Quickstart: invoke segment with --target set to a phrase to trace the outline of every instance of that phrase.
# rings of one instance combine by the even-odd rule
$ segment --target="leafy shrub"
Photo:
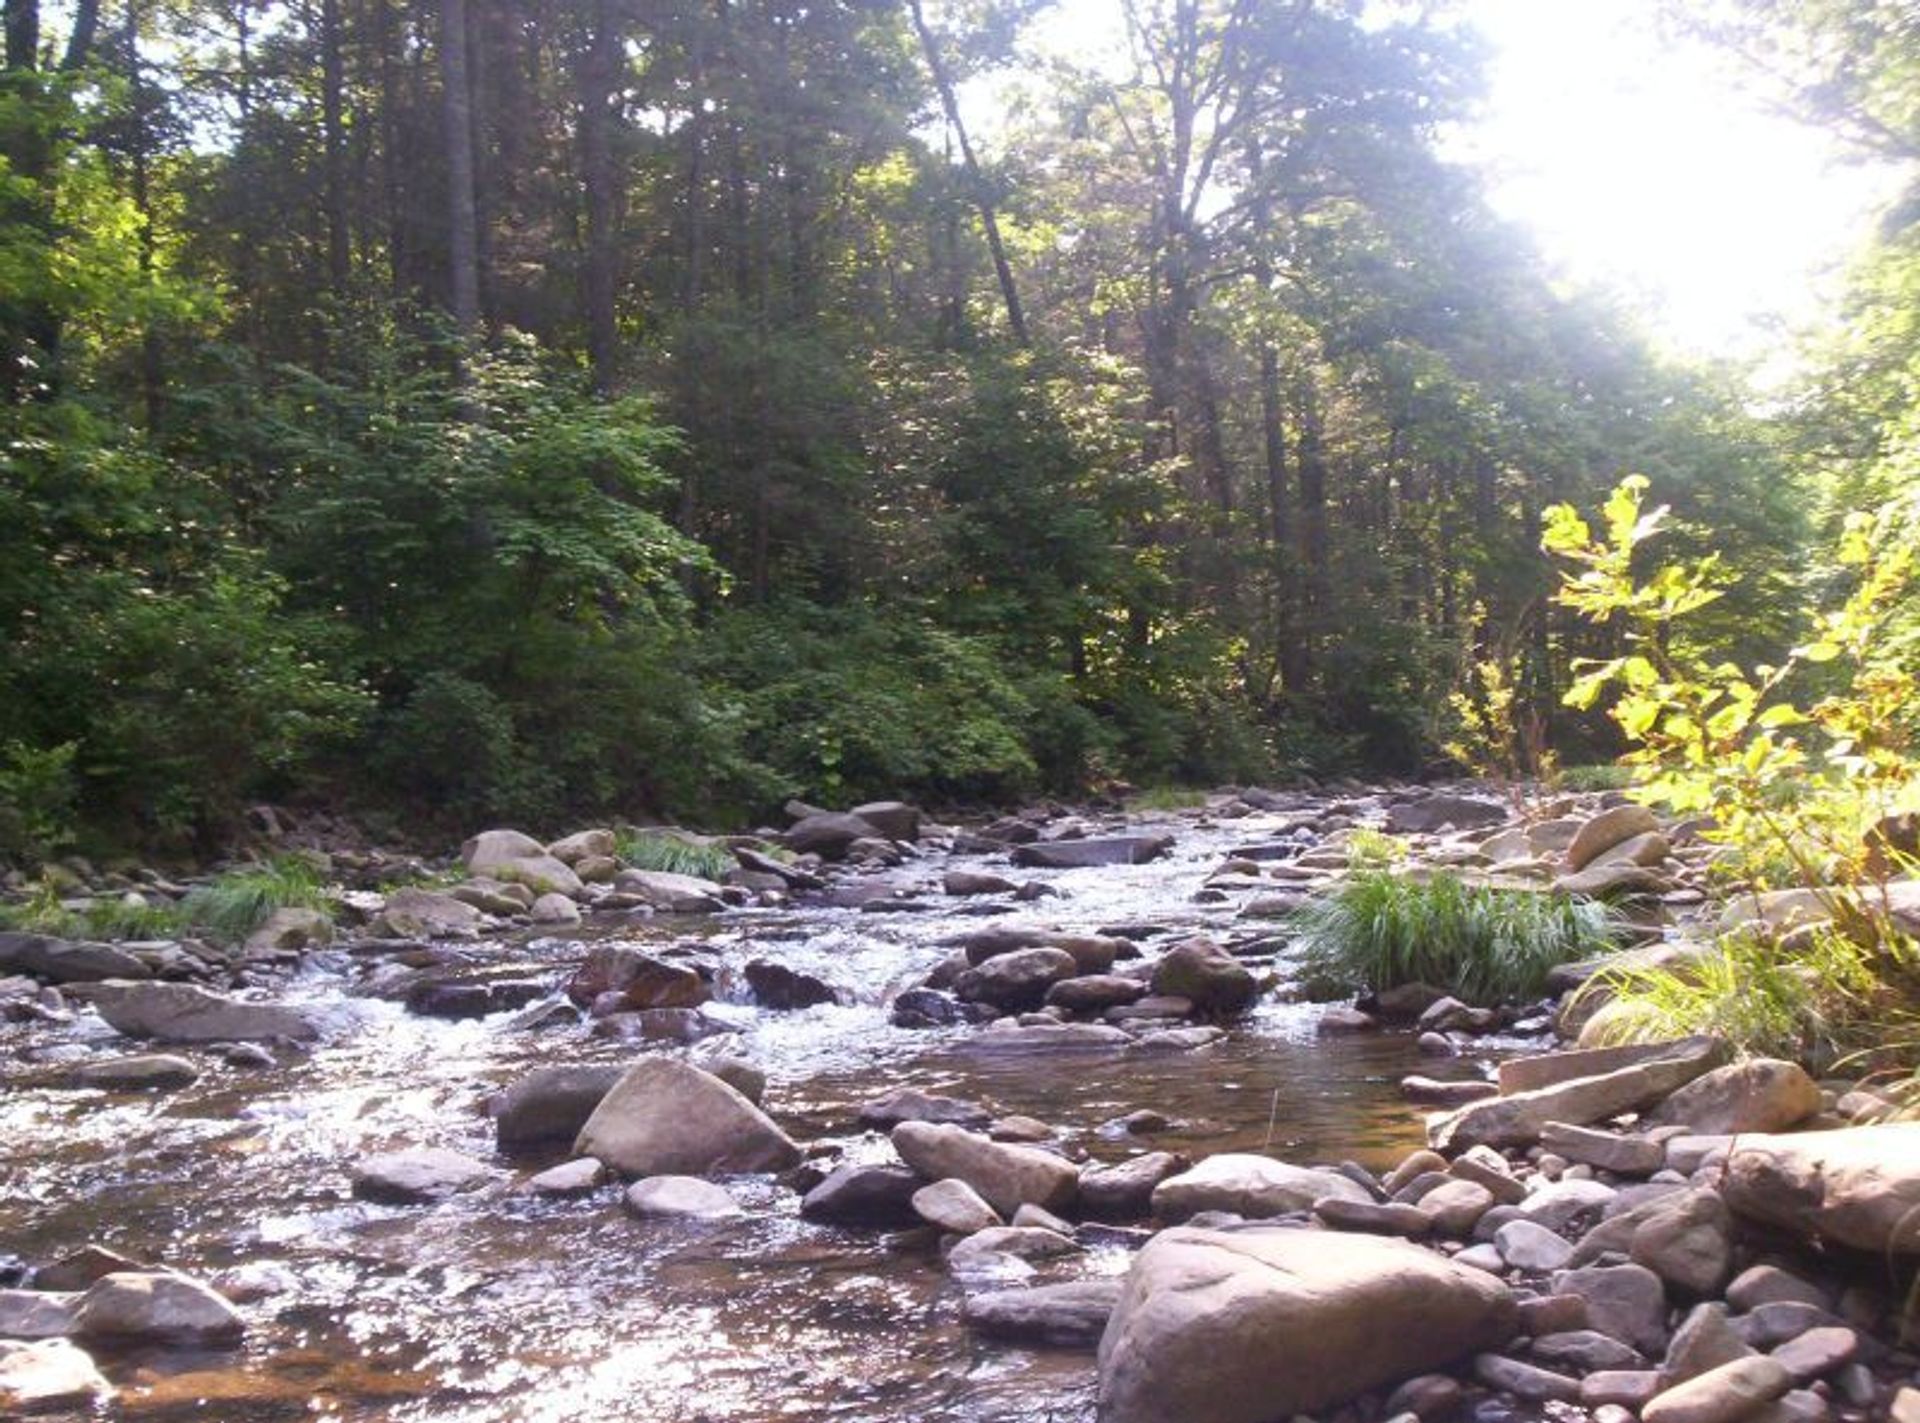
[[[71,843],[76,833],[79,785],[72,766],[79,746],[71,741],[42,750],[16,741],[0,747],[0,854],[40,862]]]
[[[1537,995],[1554,965],[1607,951],[1616,941],[1612,912],[1597,902],[1471,885],[1454,875],[1439,872],[1423,882],[1376,870],[1355,874],[1328,895],[1309,904],[1294,917],[1303,981],[1343,991],[1377,990],[1423,981],[1473,1003],[1489,1004]]]
[[[737,860],[725,845],[670,831],[622,831],[616,837],[615,855],[631,868],[689,875],[716,881],[737,866]]]
[[[231,871],[189,892],[179,907],[189,925],[225,943],[239,942],[259,927],[276,909],[298,907],[326,912],[330,905],[322,877],[309,861],[289,855],[255,867]]]
[[[1563,767],[1557,773],[1555,779],[1558,786],[1568,791],[1583,793],[1630,789],[1640,777],[1634,767],[1615,764],[1588,764]]]

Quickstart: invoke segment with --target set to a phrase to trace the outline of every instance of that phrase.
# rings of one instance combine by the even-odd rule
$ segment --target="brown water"
[[[512,1195],[505,1164],[501,1189],[428,1207],[381,1207],[351,1200],[347,1169],[359,1155],[400,1146],[440,1145],[490,1157],[489,1094],[533,1065],[629,1059],[635,1051],[570,1025],[523,1031],[500,1019],[458,1024],[412,1017],[393,1004],[349,997],[367,966],[341,957],[303,975],[284,996],[327,1005],[336,1029],[326,1045],[276,1071],[238,1072],[212,1064],[195,1088],[160,1098],[8,1088],[0,1098],[0,1250],[39,1263],[91,1241],[201,1275],[243,1265],[272,1275],[277,1291],[245,1307],[251,1334],[239,1351],[146,1353],[101,1361],[122,1392],[104,1416],[131,1419],[331,1419],[482,1423],[558,1420],[951,1420],[955,1423],[1078,1423],[1091,1417],[1091,1360],[1084,1354],[1023,1349],[975,1339],[958,1322],[961,1289],[926,1245],[800,1221],[795,1194],[766,1179],[731,1182],[750,1218],[698,1226],[638,1222],[621,1211],[618,1188],[560,1203]],[[944,956],[938,939],[979,922],[965,906],[943,900],[932,914],[883,916],[803,907],[645,926],[646,942],[697,936],[728,965],[773,956],[851,990],[855,1003],[779,1015],[729,1003],[742,1052],[769,1071],[768,1110],[804,1142],[829,1141],[851,1156],[885,1156],[884,1142],[852,1126],[859,1102],[903,1085],[979,1098],[1055,1125],[1068,1149],[1109,1161],[1143,1149],[1262,1150],[1299,1162],[1351,1159],[1382,1166],[1420,1142],[1418,1114],[1398,1100],[1396,1079],[1420,1067],[1410,1035],[1316,1037],[1316,1009],[1268,1002],[1218,1045],[1192,1053],[989,1056],[970,1046],[973,1030],[905,1031],[887,1025],[885,1002]],[[1043,873],[1067,895],[1016,916],[1076,928],[1146,921],[1252,938],[1264,928],[1190,899],[1226,847],[1261,837],[1261,825],[1210,828],[1178,821],[1175,857],[1149,866]],[[126,1045],[96,1021],[61,1030],[6,1028],[0,1045],[10,1078],[31,1070],[22,1055]],[[498,946],[497,955],[560,981],[585,948],[578,937]],[[1126,1137],[1114,1120],[1147,1107],[1185,1124],[1164,1136]],[[1067,1273],[1122,1272],[1128,1256],[1113,1245],[1070,1263]],[[933,857],[897,874],[902,883],[934,883],[945,861]]]

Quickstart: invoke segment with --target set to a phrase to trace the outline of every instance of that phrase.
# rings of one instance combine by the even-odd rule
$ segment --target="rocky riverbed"
[[[344,892],[338,928],[290,912],[231,954],[190,942],[104,946],[0,935],[1,1168],[0,1396],[40,1416],[259,1419],[1174,1419],[1534,1417],[1585,1411],[1611,1423],[1878,1418],[1906,1402],[1897,1318],[1920,1176],[1920,1127],[1851,1127],[1886,1110],[1871,1096],[1844,1101],[1786,1064],[1729,1066],[1718,1044],[1552,1059],[1549,1004],[1478,1015],[1426,997],[1366,1013],[1293,1002],[1286,912],[1345,868],[1344,836],[1371,824],[1408,834],[1423,860],[1518,883],[1625,874],[1643,902],[1645,951],[1674,952],[1705,854],[1678,829],[1586,801],[1520,824],[1495,800],[1353,789],[1337,794],[1243,792],[1156,817],[1055,811],[962,829],[928,825],[909,807],[868,807],[865,819],[805,813],[780,837],[740,844],[725,883],[624,868],[599,831],[544,846],[505,831],[477,837],[438,883]],[[1460,1103],[1430,1125],[1401,1092],[1412,1092]]]

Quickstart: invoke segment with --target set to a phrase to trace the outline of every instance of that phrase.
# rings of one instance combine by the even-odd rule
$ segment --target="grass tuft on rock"
[[[620,831],[616,837],[615,856],[630,868],[687,875],[717,881],[736,866],[737,862],[728,846],[668,831]]]
[[[221,942],[236,943],[245,939],[277,909],[296,907],[328,912],[329,901],[323,877],[313,864],[297,857],[284,857],[262,864],[228,872],[189,892],[179,907],[191,927]]]
[[[1612,911],[1599,902],[1469,884],[1455,875],[1440,872],[1422,881],[1377,870],[1354,874],[1330,894],[1310,903],[1294,917],[1303,982],[1341,992],[1377,991],[1413,982],[1426,982],[1473,1004],[1489,1005],[1541,994],[1548,972],[1558,964],[1607,952],[1617,946],[1618,922]]]

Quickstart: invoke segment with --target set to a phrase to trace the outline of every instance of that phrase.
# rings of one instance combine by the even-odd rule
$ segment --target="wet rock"
[[[805,816],[781,836],[782,843],[789,849],[799,854],[813,854],[830,861],[842,860],[854,844],[861,840],[884,837],[878,828],[859,816],[844,813],[820,812]]]
[[[470,1020],[524,1008],[547,997],[551,989],[546,983],[529,979],[480,979],[434,978],[415,983],[408,989],[405,1002],[409,1011],[421,1016],[447,1020]]]
[[[1580,1383],[1576,1379],[1500,1355],[1482,1354],[1474,1358],[1474,1375],[1481,1382],[1494,1389],[1534,1402],[1578,1400]]]
[[[943,889],[946,894],[957,897],[1014,893],[1019,887],[1017,883],[1001,875],[958,869],[947,871],[943,878]]]
[[[1136,979],[1107,974],[1073,977],[1053,984],[1046,993],[1044,1005],[1075,1013],[1099,1013],[1112,1008],[1134,1004],[1146,996],[1148,989],[1146,984]]]
[[[584,1124],[572,1150],[576,1156],[594,1156],[625,1176],[640,1178],[658,1175],[700,1175],[782,1170],[798,1161],[800,1152],[789,1137],[744,1096],[711,1074],[667,1057],[643,1058],[622,1076]]]
[[[946,1265],[954,1274],[966,1277],[1003,1273],[1004,1262],[1009,1259],[1026,1262],[1054,1259],[1081,1252],[1083,1248],[1073,1240],[1050,1230],[1027,1227],[993,1226],[965,1236],[946,1253]]]
[[[976,1102],[909,1089],[899,1089],[878,1098],[871,1099],[860,1106],[857,1119],[861,1126],[887,1131],[905,1121],[916,1121],[942,1123],[966,1127],[984,1126],[994,1115],[983,1105]]]
[[[1672,1055],[1590,1077],[1580,1078],[1467,1106],[1429,1125],[1430,1143],[1444,1152],[1483,1143],[1497,1147],[1527,1145],[1537,1140],[1548,1122],[1585,1125],[1656,1103],[1726,1059],[1726,1047],[1714,1040],[1690,1040],[1676,1044]]]
[[[1151,984],[1155,996],[1184,998],[1192,1002],[1199,1013],[1210,1016],[1222,1016],[1240,1013],[1250,1006],[1258,993],[1258,984],[1253,975],[1226,950],[1206,939],[1190,939],[1169,949],[1153,966]]]
[[[328,915],[316,909],[297,907],[282,907],[273,911],[260,926],[246,937],[243,948],[247,955],[310,949],[330,944],[334,937],[334,925]]]
[[[149,967],[133,954],[112,945],[74,942],[35,933],[0,932],[0,973],[17,973],[53,983],[79,983],[112,980],[143,980],[152,976]]]
[[[1088,1280],[974,1294],[965,1301],[962,1312],[963,1321],[983,1336],[1012,1342],[1074,1348],[1096,1346],[1118,1301],[1123,1283],[1118,1278]]]
[[[1497,1095],[1497,1089],[1492,1083],[1477,1079],[1461,1080],[1441,1080],[1419,1075],[1411,1075],[1401,1079],[1399,1086],[1401,1095],[1409,1101],[1418,1104],[1452,1108],[1487,1099]]]
[[[408,886],[393,892],[369,928],[376,937],[428,940],[472,939],[478,936],[485,922],[481,910],[453,895]]]
[[[1222,1153],[1205,1159],[1189,1170],[1165,1180],[1153,1191],[1152,1204],[1155,1216],[1174,1223],[1205,1211],[1228,1211],[1250,1219],[1266,1218],[1296,1211],[1307,1211],[1329,1196],[1360,1202],[1372,1201],[1366,1190],[1338,1172],[1309,1169],[1250,1154]]]
[[[1322,1013],[1316,1025],[1316,1032],[1327,1035],[1361,1033],[1373,1031],[1379,1027],[1377,1020],[1355,1007],[1330,1007]]]
[[[532,923],[545,926],[571,926],[581,922],[582,914],[578,905],[565,894],[549,893],[538,896],[528,910]]]
[[[870,826],[879,836],[890,840],[911,842],[919,839],[924,814],[919,808],[908,803],[893,800],[870,802],[855,806],[850,813]]]
[[[629,945],[605,944],[595,946],[568,982],[565,990],[572,1001],[583,1006],[600,1004],[608,995],[618,995],[618,1011],[697,1007],[711,998],[710,986],[698,972],[682,965],[670,964]]]
[[[1087,1215],[1106,1220],[1134,1220],[1144,1218],[1151,1213],[1153,1192],[1161,1182],[1179,1174],[1188,1164],[1185,1158],[1170,1152],[1150,1152],[1113,1165],[1085,1167],[1081,1170],[1079,1188],[1081,1209]]]
[[[1120,1028],[1101,1024],[1040,1022],[1016,1024],[1004,1019],[958,1044],[960,1049],[971,1054],[1006,1055],[1055,1052],[1114,1052],[1136,1046],[1136,1041]]]
[[[945,1178],[916,1188],[910,1199],[911,1209],[918,1218],[944,1232],[965,1236],[1006,1224],[1003,1218],[970,1184],[956,1178]]]
[[[1738,1215],[1812,1238],[1879,1253],[1920,1254],[1920,1127],[1920,1123],[1906,1122],[1777,1136],[1739,1136],[1727,1161],[1724,1191],[1727,1202]]]
[[[1565,851],[1565,863],[1570,871],[1580,871],[1614,848],[1641,836],[1659,834],[1661,826],[1655,814],[1642,804],[1629,803],[1608,808],[1591,817],[1582,824]]]
[[[192,1085],[200,1077],[199,1069],[189,1060],[173,1055],[151,1054],[115,1058],[78,1064],[66,1076],[66,1080],[74,1087],[110,1090],[174,1090]]]
[[[1513,1298],[1498,1279],[1452,1265],[1415,1245],[1380,1238],[1291,1230],[1255,1230],[1226,1233],[1174,1228],[1155,1237],[1135,1260],[1100,1345],[1100,1418],[1106,1423],[1248,1423],[1319,1411],[1365,1392],[1505,1342],[1515,1326]]]
[[[827,1223],[876,1228],[906,1228],[920,1222],[913,1205],[914,1194],[924,1185],[923,1177],[904,1167],[855,1163],[841,1166],[805,1194],[800,1209],[803,1218]]]
[[[184,983],[100,984],[88,992],[91,1003],[109,1025],[127,1036],[166,1042],[258,1041],[283,1039],[305,1041],[319,1037],[318,1026],[298,1010],[278,1005],[242,1002]]]
[[[723,1187],[699,1178],[679,1175],[663,1175],[640,1179],[624,1192],[624,1203],[629,1212],[643,1219],[671,1219],[716,1220],[742,1217],[746,1213]]]
[[[74,1332],[75,1312],[80,1296],[77,1290],[30,1289],[0,1289],[0,1339],[36,1340],[63,1337]]]
[[[955,995],[963,1001],[985,1003],[1006,1012],[1020,1012],[1040,1007],[1052,985],[1073,977],[1080,970],[1072,956],[1061,949],[1038,947],[997,955],[959,975],[954,984]]]
[[[1647,1126],[1685,1125],[1698,1135],[1778,1132],[1794,1126],[1818,1112],[1823,1104],[1819,1087],[1798,1064],[1774,1059],[1755,1059],[1718,1068],[1680,1089],[1646,1117]]]
[[[1109,1009],[1103,1015],[1104,1020],[1121,1025],[1132,1023],[1161,1023],[1182,1020],[1193,1014],[1195,1006],[1191,1000],[1181,997],[1168,997],[1149,995],[1138,1000],[1134,1003]]]
[[[115,1391],[97,1369],[91,1356],[66,1339],[45,1339],[33,1344],[0,1338],[0,1408],[14,1415],[67,1405],[82,1406],[111,1399]]]
[[[553,1149],[574,1140],[602,1099],[611,1091],[626,1069],[616,1065],[541,1067],[514,1081],[492,1103],[498,1149],[510,1155]]]
[[[727,1050],[723,1044],[711,1043],[691,1054],[692,1065],[726,1083],[756,1106],[762,1106],[767,1084],[766,1072],[746,1059]]]
[[[529,1178],[522,1188],[530,1194],[554,1197],[590,1194],[605,1182],[605,1169],[599,1161],[589,1158],[580,1158],[552,1167]]]
[[[356,1162],[352,1170],[352,1193],[361,1199],[388,1204],[411,1204],[437,1201],[487,1183],[493,1173],[485,1163],[457,1152],[440,1148],[414,1148],[372,1155]]]
[[[127,1272],[108,1275],[91,1286],[80,1299],[75,1312],[75,1334],[83,1339],[199,1346],[236,1343],[245,1333],[245,1323],[232,1304],[205,1283],[171,1272]]]
[[[1631,1264],[1615,1266],[1597,1266],[1566,1271],[1554,1279],[1555,1292],[1584,1296],[1590,1326],[1628,1344],[1648,1356],[1663,1354],[1667,1342],[1665,1289],[1659,1276],[1641,1265]]]
[[[1736,1360],[1666,1390],[1649,1401],[1641,1412],[1644,1423],[1729,1423],[1753,1413],[1788,1391],[1793,1380],[1782,1364],[1766,1356]]]
[[[34,1272],[33,1282],[38,1289],[51,1291],[81,1292],[110,1274],[147,1272],[153,1268],[150,1264],[97,1244],[91,1244],[64,1255],[56,1261]]]
[[[1628,1136],[1555,1122],[1547,1124],[1542,1131],[1541,1144],[1545,1149],[1571,1161],[1584,1163],[1624,1175],[1649,1176],[1665,1167],[1667,1150],[1660,1142],[1637,1136]]]
[[[793,1011],[838,1001],[838,994],[833,987],[815,976],[797,971],[770,960],[756,959],[746,965],[744,974],[757,1002],[764,1008],[777,1011]]]
[[[651,907],[663,913],[717,913],[725,907],[723,887],[712,881],[694,876],[661,871],[626,869],[615,875],[614,886],[618,892],[635,896]]]
[[[1038,1148],[994,1142],[952,1125],[910,1121],[894,1127],[890,1138],[902,1161],[932,1182],[954,1177],[970,1185],[1003,1216],[1027,1201],[1057,1212],[1071,1205],[1077,1194],[1078,1170],[1072,1163]]]
[[[890,1020],[894,1026],[905,1028],[931,1028],[978,1022],[993,1016],[994,1010],[984,1005],[964,1003],[949,993],[924,987],[906,990],[894,999],[890,1012]]]

